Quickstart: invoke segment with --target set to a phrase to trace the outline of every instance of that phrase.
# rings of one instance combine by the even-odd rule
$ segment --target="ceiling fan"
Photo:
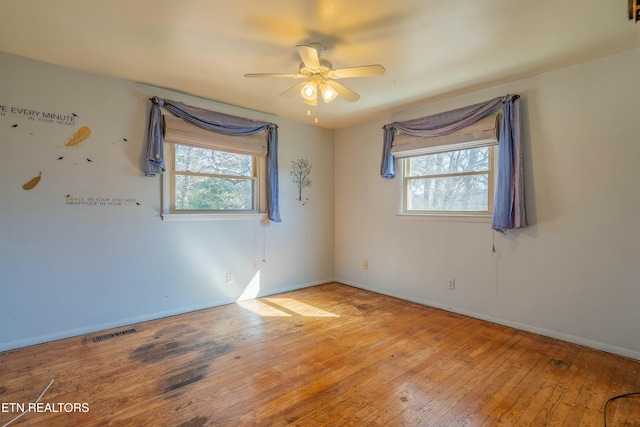
[[[305,103],[311,105],[317,105],[319,94],[326,103],[332,102],[338,95],[350,103],[356,101],[360,98],[358,94],[337,81],[336,79],[357,77],[378,76],[384,75],[386,69],[380,64],[334,69],[331,63],[326,59],[320,57],[320,51],[325,48],[320,44],[314,43],[310,45],[300,45],[296,46],[301,61],[298,73],[263,73],[245,74],[245,77],[277,77],[284,78],[305,79],[304,81],[295,85],[279,95],[286,98],[300,92]]]

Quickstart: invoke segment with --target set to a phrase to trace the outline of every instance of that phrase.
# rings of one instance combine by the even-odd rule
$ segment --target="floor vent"
[[[94,342],[100,342],[109,339],[138,332],[139,331],[135,328],[130,328],[132,329],[128,329],[115,332],[96,336],[93,339]]]

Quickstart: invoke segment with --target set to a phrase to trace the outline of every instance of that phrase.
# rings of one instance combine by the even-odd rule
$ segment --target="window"
[[[258,212],[259,202],[258,198],[260,185],[258,170],[258,162],[255,156],[174,144],[172,144],[170,172],[172,176],[171,183],[171,202],[172,211],[223,211]]]
[[[402,162],[403,180],[403,199],[402,214],[464,215],[489,216],[493,213],[494,189],[495,185],[494,172],[496,163],[500,117],[500,112],[495,112],[467,126],[442,135],[426,136],[411,135],[396,130],[390,152]]]
[[[165,162],[167,169],[163,176],[163,219],[221,219],[262,216],[266,211],[266,135],[230,136],[218,134],[203,130],[176,118],[165,117]]]
[[[410,157],[403,159],[403,178],[404,182],[403,213],[415,214],[491,215],[493,209],[495,146],[486,146],[475,148],[441,152],[432,154]]]

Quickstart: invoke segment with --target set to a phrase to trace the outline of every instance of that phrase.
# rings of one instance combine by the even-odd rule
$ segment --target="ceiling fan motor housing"
[[[313,69],[308,67],[302,62],[300,63],[299,68],[299,73],[305,75],[313,75],[318,74],[324,76],[328,75],[333,69],[332,65],[330,61],[324,58],[318,58],[319,64],[319,69]]]

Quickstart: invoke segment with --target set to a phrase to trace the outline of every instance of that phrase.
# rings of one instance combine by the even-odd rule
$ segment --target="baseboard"
[[[413,302],[423,305],[482,320],[560,340],[633,359],[640,360],[640,352],[563,333],[513,321],[466,310],[424,299],[409,297],[405,295],[374,288],[366,287],[358,283],[339,278],[328,278],[328,279],[277,288],[266,291],[260,291],[258,297],[273,295],[328,283],[335,282]],[[213,301],[199,305],[187,307],[123,319],[117,321],[43,335],[4,343],[0,343],[0,352],[2,352],[72,337],[85,335],[139,323],[211,308],[236,302],[239,298],[235,297]]]
[[[55,341],[62,339],[85,335],[107,330],[131,325],[201,310],[234,303],[238,301],[238,297],[230,298],[216,300],[193,306],[183,307],[176,309],[123,319],[117,321],[100,324],[33,337],[2,343],[0,343],[0,352],[8,351],[39,344]],[[328,283],[333,281],[333,277],[328,279],[295,285],[286,286],[259,292],[258,297],[273,295]]]
[[[401,294],[364,286],[360,284],[347,280],[335,278],[334,281],[350,286],[408,301],[454,313],[478,319],[532,333],[587,347],[602,351],[637,360],[640,360],[640,352],[604,343],[599,342],[576,336],[521,323],[484,314],[470,311],[428,300],[408,296]]]

